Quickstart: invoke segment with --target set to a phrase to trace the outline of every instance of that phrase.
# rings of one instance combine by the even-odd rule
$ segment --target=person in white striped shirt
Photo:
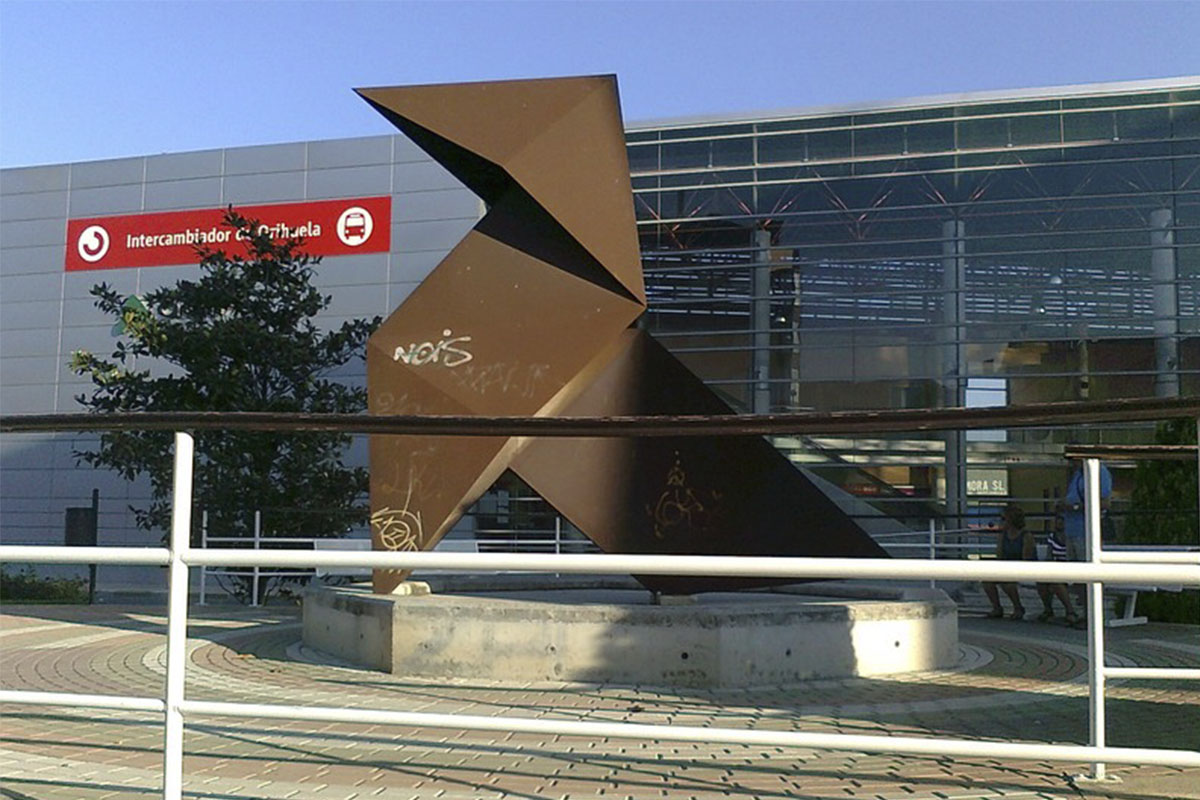
[[[1065,583],[1037,583],[1037,591],[1045,609],[1038,617],[1039,621],[1048,622],[1054,619],[1053,601],[1056,596],[1064,607],[1066,624],[1073,626],[1077,626],[1079,619],[1073,608]],[[1054,527],[1047,540],[1047,561],[1069,561],[1067,547],[1064,536],[1064,518],[1060,512],[1054,519]]]

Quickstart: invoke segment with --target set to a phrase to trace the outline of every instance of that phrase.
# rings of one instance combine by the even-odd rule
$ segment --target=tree
[[[1160,545],[1195,545],[1200,538],[1198,507],[1197,462],[1194,457],[1184,461],[1140,461],[1135,471],[1135,484],[1131,497],[1131,509],[1125,527],[1123,538],[1127,542]],[[1144,595],[1138,599],[1138,611],[1158,620],[1195,623],[1200,620],[1200,598],[1194,590],[1180,593],[1156,593]],[[1154,443],[1172,445],[1197,443],[1197,424],[1195,419],[1177,419],[1158,424]]]
[[[1198,527],[1197,464],[1195,458],[1184,460],[1139,462],[1135,471],[1135,484],[1131,497],[1131,512],[1125,527],[1125,539],[1131,542],[1153,544],[1196,544],[1200,539]],[[1177,419],[1158,424],[1154,443],[1167,445],[1196,444],[1196,421],[1191,419]]]
[[[365,354],[365,341],[381,320],[352,320],[331,331],[320,331],[313,319],[332,302],[310,283],[320,259],[306,255],[302,239],[273,240],[258,224],[229,209],[223,223],[236,230],[245,253],[197,247],[202,276],[127,299],[103,282],[92,289],[96,307],[117,319],[118,343],[108,360],[83,350],[72,354],[70,368],[95,384],[90,396],[76,398],[93,412],[176,411],[362,412],[366,406],[366,389],[330,380],[331,372]],[[207,511],[210,535],[245,536],[252,534],[254,511],[262,510],[263,535],[337,536],[365,518],[366,469],[343,463],[350,436],[331,433],[286,434],[215,431],[197,432],[194,491],[197,507]],[[75,454],[84,462],[116,471],[127,480],[148,475],[152,490],[149,506],[132,509],[140,529],[165,531],[169,527],[172,480],[171,434],[159,431],[112,431],[101,435],[96,449]]]

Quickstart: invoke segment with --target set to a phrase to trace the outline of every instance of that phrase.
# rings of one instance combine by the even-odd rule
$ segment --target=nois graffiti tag
[[[471,361],[474,357],[472,353],[460,346],[470,342],[471,336],[454,337],[450,329],[443,329],[442,339],[435,343],[427,341],[422,343],[412,343],[407,347],[397,345],[392,358],[407,365],[418,366],[429,364],[440,364],[448,368],[458,367]]]

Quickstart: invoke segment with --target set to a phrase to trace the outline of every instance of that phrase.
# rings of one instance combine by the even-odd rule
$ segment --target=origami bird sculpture
[[[731,414],[729,406],[647,333],[631,327],[647,307],[615,76],[362,89],[358,93],[486,203],[487,213],[370,338],[367,358],[369,413],[552,416]],[[751,555],[884,556],[877,544],[764,438],[576,438],[372,436],[370,443],[371,532],[376,549],[430,550],[507,469],[513,471],[606,552]],[[684,593],[760,585],[765,582],[725,578],[641,576],[642,583],[658,591]],[[388,593],[406,577],[402,571],[376,571],[373,588]]]

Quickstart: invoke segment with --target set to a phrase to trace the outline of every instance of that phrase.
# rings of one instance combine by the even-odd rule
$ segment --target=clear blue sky
[[[390,127],[350,91],[352,87],[614,72],[619,75],[626,120],[894,99],[933,94],[1200,74],[1200,2],[470,2],[40,2],[0,0],[0,165],[13,166],[387,132]]]

